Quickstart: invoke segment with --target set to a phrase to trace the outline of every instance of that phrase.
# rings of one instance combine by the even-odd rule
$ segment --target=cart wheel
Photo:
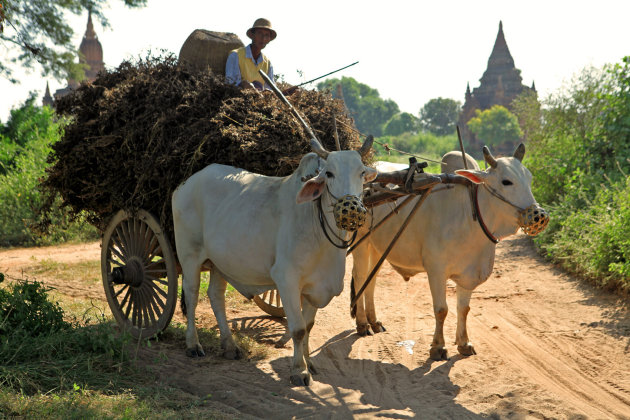
[[[177,301],[178,276],[175,265],[175,258],[168,240],[154,216],[141,209],[134,217],[122,209],[115,215],[104,233],[102,243],[101,264],[103,283],[108,303],[119,326],[127,330],[136,338],[146,339],[158,334],[167,327],[173,315]]]
[[[268,314],[272,316],[281,318],[286,316],[283,308],[281,305],[281,301],[279,293],[276,289],[272,289],[261,294],[253,297],[254,302],[264,311]]]

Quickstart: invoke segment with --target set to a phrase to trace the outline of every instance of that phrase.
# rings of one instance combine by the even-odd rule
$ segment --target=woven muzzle
[[[550,218],[546,210],[545,210],[536,203],[519,213],[519,225],[523,230],[524,233],[530,236],[535,236],[542,232],[548,225]]]
[[[333,212],[336,224],[338,228],[347,231],[355,231],[365,223],[367,211],[359,197],[352,195],[346,195],[343,197],[338,199],[334,207]]]

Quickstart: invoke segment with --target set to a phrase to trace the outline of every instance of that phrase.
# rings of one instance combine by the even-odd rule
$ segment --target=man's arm
[[[231,52],[228,57],[226,64],[226,68],[225,70],[227,82],[236,85],[240,85],[241,81],[241,76],[238,58],[238,54],[235,52]]]

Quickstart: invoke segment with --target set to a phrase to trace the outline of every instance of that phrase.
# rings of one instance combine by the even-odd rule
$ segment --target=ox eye
[[[333,177],[334,179],[334,174],[332,172],[328,171],[327,170],[326,175],[327,177],[332,179]]]
[[[502,179],[502,184],[505,186],[513,185],[513,184],[510,180],[504,179],[503,181]]]

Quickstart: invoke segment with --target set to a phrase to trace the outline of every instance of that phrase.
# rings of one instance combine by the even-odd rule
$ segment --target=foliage
[[[34,107],[35,96],[31,95],[21,107],[12,110],[10,118],[6,125],[0,124],[0,246],[42,244],[58,242],[70,239],[96,239],[96,230],[80,222],[71,223],[68,215],[56,207],[52,214],[54,221],[53,228],[47,237],[40,237],[29,229],[30,224],[39,220],[37,210],[41,203],[42,199],[37,189],[39,178],[43,176],[47,165],[46,161],[52,144],[59,140],[65,121],[55,119],[53,111],[47,107]]]
[[[383,100],[379,95],[379,91],[348,77],[342,77],[342,79],[328,79],[318,84],[317,89],[321,91],[325,90],[330,91],[334,98],[343,98],[350,115],[354,118],[356,127],[361,132],[367,134],[371,134],[377,137],[381,136],[383,132],[383,125],[399,112],[399,107],[395,102],[389,99]],[[341,86],[342,95],[340,96],[338,90],[338,85]]]
[[[534,178],[533,191],[536,198],[551,211],[551,222],[547,230],[537,238],[536,242],[551,259],[602,287],[630,291],[630,181],[628,177],[630,170],[630,57],[626,57],[618,64],[600,69],[586,68],[573,79],[569,85],[543,101],[540,107],[530,98],[517,98],[515,109],[528,138],[528,153],[524,159]]]
[[[414,133],[418,131],[419,123],[418,118],[408,113],[404,112],[395,115],[387,122],[385,124],[383,128],[383,134],[385,135],[396,136],[405,133]]]
[[[3,60],[0,64],[0,75],[14,82],[18,82],[12,75],[17,66],[32,69],[37,62],[41,67],[43,76],[51,75],[58,79],[70,78],[76,80],[82,80],[84,76],[83,65],[76,62],[76,47],[72,42],[74,32],[67,22],[66,13],[79,14],[86,10],[90,10],[93,15],[99,18],[104,27],[109,25],[102,12],[103,6],[107,4],[107,0],[3,0],[4,23],[0,15],[0,33],[0,46],[9,53],[9,60]],[[123,0],[128,7],[139,7],[146,5],[146,0]]]
[[[0,290],[0,374],[0,387],[28,393],[47,391],[52,389],[69,390],[79,382],[82,376],[94,369],[110,370],[111,374],[106,374],[107,378],[101,378],[100,386],[106,386],[114,379],[109,377],[117,373],[113,366],[127,358],[125,349],[130,337],[115,335],[111,323],[101,322],[81,326],[76,320],[71,322],[64,320],[65,313],[57,302],[52,302],[47,294],[50,290],[37,281],[17,281]]]
[[[511,145],[517,142],[523,134],[518,122],[518,118],[506,108],[496,104],[489,109],[483,111],[475,110],[475,117],[471,118],[467,123],[471,131],[481,140],[490,147],[498,147],[506,144]]]
[[[30,336],[38,336],[44,333],[55,332],[70,327],[63,319],[63,311],[57,302],[49,302],[47,293],[50,289],[45,288],[40,282],[25,282],[13,284],[10,290],[0,289],[0,337],[4,337],[19,330]]]
[[[444,136],[437,136],[431,133],[425,132],[415,134],[409,133],[404,133],[398,136],[386,136],[378,138],[375,143],[376,155],[376,160],[400,160],[407,163],[408,156],[404,156],[400,159],[392,159],[389,151],[382,145],[387,145],[387,148],[392,148],[426,158],[436,160],[440,160],[445,153],[457,149],[457,138],[455,134]],[[398,152],[392,151],[393,156],[398,156]]]
[[[422,107],[419,113],[422,128],[437,135],[446,135],[454,133],[456,129],[456,125],[461,111],[461,102],[447,98],[438,97],[430,100]]]

